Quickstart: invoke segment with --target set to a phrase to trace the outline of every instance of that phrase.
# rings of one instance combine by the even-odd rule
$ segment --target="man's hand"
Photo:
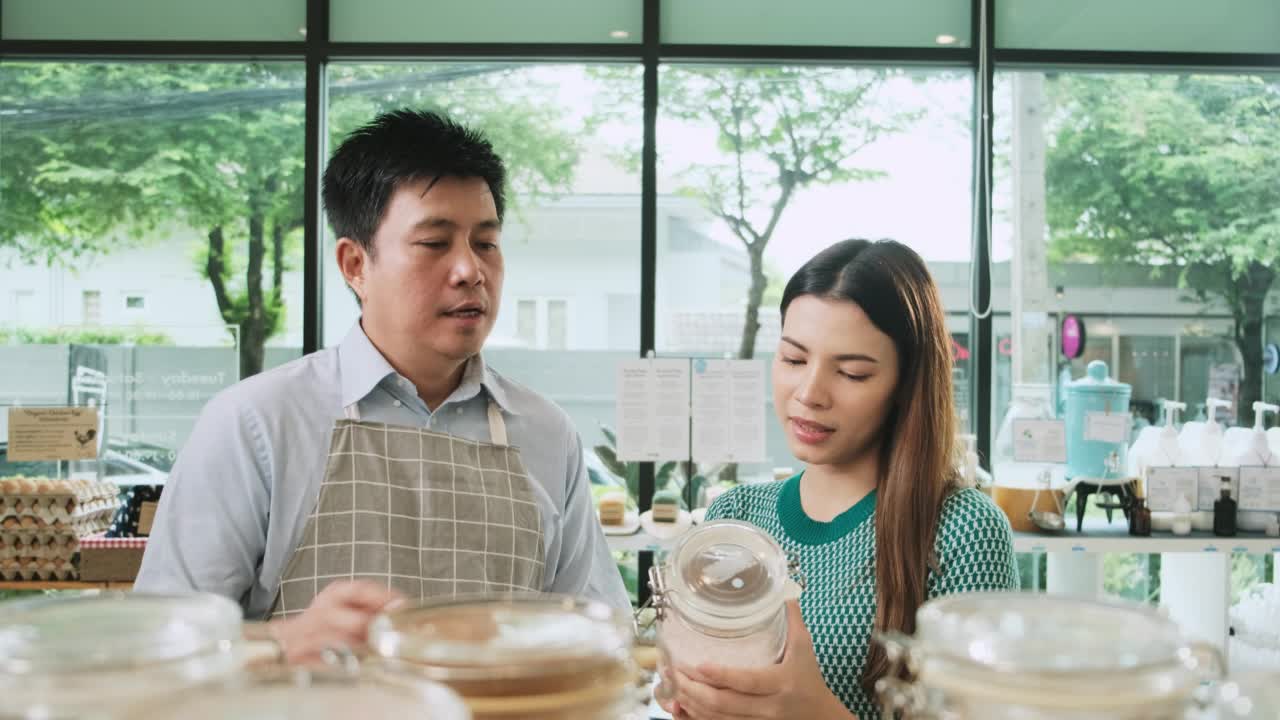
[[[314,599],[310,606],[298,616],[269,623],[269,633],[281,647],[285,661],[290,664],[309,663],[319,660],[323,651],[329,648],[346,648],[356,652],[366,645],[369,624],[376,615],[385,609],[391,609],[405,601],[401,594],[369,581],[339,581],[326,586]]]

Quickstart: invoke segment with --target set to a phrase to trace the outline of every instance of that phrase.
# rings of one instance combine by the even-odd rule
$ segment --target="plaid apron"
[[[418,428],[361,421],[355,404],[345,409],[346,419],[335,422],[327,464],[316,505],[305,526],[301,541],[285,571],[270,614],[273,618],[293,616],[306,609],[322,589],[335,580],[373,580],[414,599],[480,592],[541,591],[544,571],[544,539],[542,521],[534,490],[517,450],[507,444],[506,427],[498,407],[490,401],[487,410],[492,443],[483,443]]]

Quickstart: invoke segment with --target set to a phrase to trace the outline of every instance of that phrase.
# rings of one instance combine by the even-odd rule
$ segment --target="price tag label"
[[[1013,445],[1015,461],[1035,463],[1066,463],[1066,436],[1065,423],[1060,420],[1020,420],[1014,419],[1012,427],[1014,438]]]
[[[1110,443],[1127,443],[1131,424],[1131,415],[1127,413],[1113,413],[1091,412],[1086,415],[1086,422],[1084,436],[1086,440]]]

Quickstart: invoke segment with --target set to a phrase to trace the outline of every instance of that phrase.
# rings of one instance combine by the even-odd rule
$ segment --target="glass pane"
[[[567,347],[568,327],[568,317],[567,304],[561,300],[550,300],[547,304],[547,349],[562,350]]]
[[[38,40],[153,40],[300,41],[305,39],[305,0],[220,0],[216,3],[198,0],[62,0],[5,0],[2,9],[3,36],[7,39]]]
[[[338,41],[375,42],[414,42],[639,43],[642,39],[642,3],[631,0],[559,0],[550,3],[519,0],[474,0],[467,2],[408,0],[330,0],[332,40]]]
[[[1233,0],[1228,11],[1220,4],[1195,0],[1076,0],[1070,3],[1051,0],[1000,0],[996,5],[996,44],[1003,48],[1079,50],[1280,53],[1280,4],[1270,0]]]
[[[587,466],[593,485],[623,484],[630,468],[612,463],[603,427],[614,425],[615,362],[639,355],[639,311],[641,75],[639,66],[424,63],[368,64],[335,64],[329,68],[329,135],[331,144],[381,111],[404,106],[447,108],[461,121],[485,131],[508,165],[508,208],[501,240],[505,264],[501,310],[483,351],[487,361],[499,371],[549,397],[569,413],[587,446]],[[332,260],[324,271],[324,343],[338,344],[358,316],[358,309]],[[325,257],[333,258],[334,240],[328,232]]]
[[[971,6],[966,0],[903,0],[887,3],[870,0],[807,0],[782,3],[771,0],[661,0],[661,40],[666,43],[910,47],[969,46],[970,40]]]
[[[972,155],[971,131],[972,81],[966,72],[807,66],[668,66],[661,67],[658,131],[658,254],[656,311],[658,352],[670,354],[763,359],[768,368],[780,337],[778,304],[785,282],[809,258],[832,243],[849,237],[892,238],[910,245],[926,259],[941,290],[955,344],[958,382],[967,383],[972,371],[967,361]],[[800,468],[791,455],[767,394],[767,462],[736,468],[739,479],[770,479],[775,468]],[[758,330],[746,323],[748,310],[758,313]],[[739,131],[736,118],[748,118]]]
[[[303,68],[301,64],[109,63],[24,62],[0,64],[0,104],[10,110],[0,119],[0,216],[0,287],[13,290],[0,295],[0,397],[33,405],[74,403],[79,372],[104,383],[108,476],[119,481],[162,482],[205,401],[241,378],[300,356],[302,341],[302,254]]]
[[[537,345],[537,303],[533,300],[519,300],[517,310],[517,336],[526,346],[533,347]]]
[[[1280,245],[1276,240],[1275,210],[1280,200],[1280,76],[1239,74],[1036,72],[997,73],[993,256],[1012,281],[996,289],[1010,305],[1022,341],[1012,343],[1014,375],[1002,383],[1057,383],[1068,375],[1081,378],[1090,359],[1107,360],[1112,376],[1133,386],[1134,430],[1157,419],[1161,399],[1181,400],[1190,406],[1181,422],[1202,415],[1206,396],[1222,397],[1235,403],[1219,420],[1252,423],[1251,404],[1262,397],[1264,330],[1268,295],[1273,297]],[[1067,312],[1084,318],[1087,340],[1083,357],[1068,362],[1056,348],[1047,355],[1036,350],[1047,337],[1056,344],[1056,329]],[[1031,318],[1047,316],[1050,322],[1032,325]]]

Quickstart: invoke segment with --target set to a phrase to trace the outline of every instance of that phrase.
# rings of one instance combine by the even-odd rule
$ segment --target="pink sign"
[[[1063,319],[1061,334],[1061,349],[1064,356],[1069,359],[1079,358],[1083,353],[1086,340],[1086,335],[1084,323],[1078,316],[1068,315]]]

